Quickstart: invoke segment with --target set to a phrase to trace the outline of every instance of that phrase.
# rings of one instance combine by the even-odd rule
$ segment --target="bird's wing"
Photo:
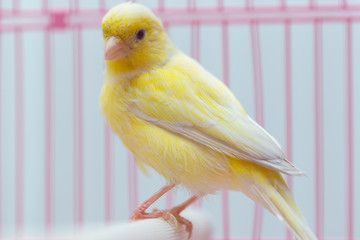
[[[226,86],[199,66],[192,68],[185,72],[177,69],[160,71],[147,74],[132,83],[131,89],[134,93],[133,101],[130,105],[131,111],[138,117],[169,131],[223,153],[232,156],[258,164],[269,169],[276,170],[289,175],[304,175],[304,173],[287,161],[281,147],[275,139],[245,113],[240,104]]]

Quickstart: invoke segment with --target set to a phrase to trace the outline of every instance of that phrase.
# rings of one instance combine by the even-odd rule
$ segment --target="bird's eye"
[[[136,35],[136,37],[138,40],[142,40],[144,38],[145,34],[145,30],[144,29],[140,29],[140,31],[139,29]]]

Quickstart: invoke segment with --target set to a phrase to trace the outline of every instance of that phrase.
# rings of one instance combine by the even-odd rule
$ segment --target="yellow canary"
[[[138,213],[142,213],[150,204],[175,185],[182,185],[197,197],[224,189],[240,191],[264,207],[276,216],[300,239],[317,239],[307,224],[284,180],[280,173],[292,175],[304,175],[304,173],[288,162],[278,142],[260,126],[248,116],[233,94],[224,84],[202,67],[199,63],[178,50],[169,39],[160,20],[147,8],[139,4],[125,3],[112,8],[103,19],[102,26],[105,49],[106,68],[100,103],[102,111],[108,123],[124,144],[136,157],[137,164],[141,169],[152,168],[164,177],[168,183],[167,187],[140,207]]]

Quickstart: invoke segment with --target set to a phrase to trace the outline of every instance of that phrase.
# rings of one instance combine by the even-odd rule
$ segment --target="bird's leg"
[[[174,207],[169,210],[160,210],[154,209],[152,213],[151,213],[147,215],[153,217],[151,218],[161,217],[165,220],[169,220],[171,218],[175,218],[177,222],[184,225],[186,230],[188,233],[188,239],[190,239],[191,238],[193,226],[191,222],[185,218],[181,216],[180,215],[181,212],[201,197],[195,195],[190,198],[186,201],[181,204]]]
[[[145,212],[150,206],[162,196],[176,186],[175,185],[175,184],[172,185],[167,185],[163,187],[152,196],[134,209],[129,219],[129,221],[131,221],[148,218],[154,218],[151,216],[147,216],[152,214],[150,214],[145,213]]]
[[[186,201],[172,208],[171,210],[173,210],[179,213],[180,213],[189,206],[193,203],[200,198],[199,196],[195,195],[193,196]]]

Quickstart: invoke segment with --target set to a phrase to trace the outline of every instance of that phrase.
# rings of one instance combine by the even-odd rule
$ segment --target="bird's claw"
[[[159,216],[163,218],[165,221],[170,223],[171,224],[175,225],[175,228],[178,229],[180,223],[181,224],[185,226],[185,229],[188,234],[188,239],[190,239],[191,238],[193,226],[191,222],[185,218],[181,216],[180,215],[180,211],[176,207],[169,210],[161,210],[155,209],[151,212],[154,213],[159,214]]]

